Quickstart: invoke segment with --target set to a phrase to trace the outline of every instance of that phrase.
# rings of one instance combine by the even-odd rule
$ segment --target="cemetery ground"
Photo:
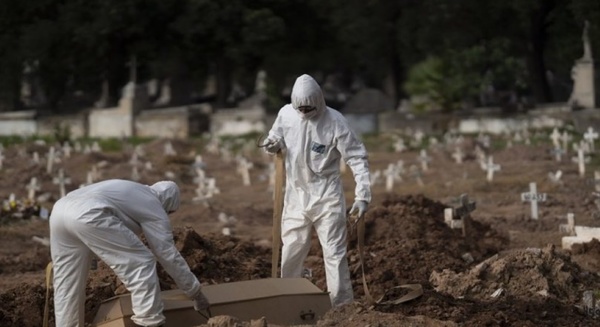
[[[355,231],[350,232],[348,254],[356,303],[328,312],[317,324],[321,326],[591,326],[600,324],[599,310],[585,306],[584,295],[596,297],[600,290],[600,242],[594,241],[565,250],[561,249],[561,238],[568,235],[558,225],[567,223],[567,213],[573,213],[576,225],[600,226],[600,210],[596,204],[594,170],[600,169],[599,159],[590,151],[583,177],[571,157],[578,155],[569,146],[567,154],[557,162],[547,132],[532,137],[529,145],[520,139],[508,147],[505,139],[493,138],[489,148],[475,151],[476,136],[465,136],[463,141],[424,142],[400,152],[394,150],[395,137],[382,135],[365,137],[373,178],[373,199],[366,217],[366,279],[375,298],[384,297],[381,304],[370,306],[365,302]],[[0,198],[4,200],[0,231],[0,326],[42,326],[45,297],[44,270],[51,258],[46,244],[49,223],[32,203],[49,210],[60,196],[59,169],[71,180],[64,188],[68,191],[88,182],[112,178],[134,179],[146,184],[170,178],[180,185],[182,193],[181,209],[172,216],[176,245],[202,283],[210,284],[270,277],[271,234],[273,202],[269,184],[271,158],[255,147],[253,138],[224,140],[220,145],[201,138],[182,141],[151,140],[138,147],[121,145],[111,150],[80,146],[70,151],[57,146],[57,157],[50,166],[46,157],[52,144],[28,141],[4,146],[1,170]],[[126,291],[110,270],[100,261],[90,273],[86,302],[86,321],[91,321],[101,301]],[[461,193],[476,203],[465,230],[449,227],[444,218],[445,208],[459,208]],[[311,251],[306,263],[307,277],[321,288],[326,289],[319,242],[313,238]],[[397,305],[384,303],[402,296],[393,286],[415,283],[422,284],[425,293],[415,300]],[[531,203],[522,201],[521,194],[529,191],[531,182],[536,183],[538,193],[545,193],[546,201],[538,203],[538,220],[532,219]],[[235,154],[241,154],[252,163],[248,180],[244,181]],[[352,204],[354,185],[349,168],[343,175],[347,202]],[[499,167],[489,176],[483,158],[490,155]],[[173,288],[173,281],[159,268],[163,290]],[[34,176],[41,183],[33,196],[26,187]],[[429,161],[418,161],[421,145],[426,146]],[[463,150],[462,164],[452,156],[458,146]],[[32,159],[35,152],[40,156],[37,163]],[[386,180],[386,170],[395,178]]]

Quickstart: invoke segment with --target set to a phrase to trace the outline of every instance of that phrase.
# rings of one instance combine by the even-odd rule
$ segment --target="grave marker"
[[[63,143],[62,150],[66,158],[70,158],[72,149],[69,142],[67,141],[66,141]]]
[[[421,164],[422,171],[425,172],[428,170],[428,162],[432,161],[431,160],[431,157],[428,156],[426,150],[424,149],[423,148],[420,152],[420,154],[417,159]]]
[[[133,166],[132,169],[131,180],[138,182],[141,178],[139,173],[138,168],[137,166]]]
[[[91,151],[95,153],[101,152],[101,148],[98,142],[96,141],[94,141],[91,148]]]
[[[26,187],[28,191],[28,198],[31,202],[35,202],[35,197],[36,191],[40,191],[41,187],[36,177],[32,177],[29,184],[28,183]]]
[[[394,163],[389,163],[387,169],[383,172],[386,179],[386,191],[390,193],[393,189],[394,183],[397,174]]]
[[[444,216],[445,222],[451,229],[462,229],[463,223],[462,225],[462,220],[458,219],[454,219],[453,214],[454,209],[452,208],[445,208],[444,212]]]
[[[469,201],[468,194],[460,194],[460,201],[461,205],[454,209],[454,214],[459,217],[462,221],[462,226],[463,236],[466,237],[468,233],[467,229],[470,227],[470,213],[476,209],[476,201]]]
[[[393,147],[394,147],[395,152],[401,153],[402,152],[406,150],[406,146],[403,139],[402,138],[398,138],[394,143]]]
[[[238,166],[237,171],[242,175],[243,181],[243,185],[247,186],[251,185],[251,183],[249,171],[253,166],[253,164],[244,158],[241,158],[238,163]]]
[[[47,165],[46,169],[48,174],[51,174],[52,172],[53,165],[55,158],[56,153],[55,152],[55,148],[52,146],[51,146],[47,155]]]
[[[3,163],[5,158],[3,151],[2,147],[1,149],[0,147],[0,169],[4,168],[3,167]]]
[[[585,166],[586,160],[589,160],[589,158],[587,159],[585,158],[584,153],[584,149],[581,147],[580,146],[577,150],[578,155],[577,158],[572,158],[573,161],[578,164],[579,175],[582,177],[586,176],[585,175]]]
[[[555,149],[556,148],[560,148],[560,139],[561,135],[557,128],[554,128],[552,134],[551,133],[550,138],[552,141]]]
[[[559,147],[557,147],[550,151],[553,155],[554,153],[555,159],[558,162],[562,161],[562,155],[566,153],[566,151],[565,151]]]
[[[169,140],[164,146],[164,155],[167,156],[173,156],[178,155],[173,147],[172,143]]]
[[[499,171],[501,168],[501,166],[493,162],[493,157],[489,156],[486,163],[483,165],[485,169],[487,172],[487,181],[490,182],[493,180],[494,174],[495,171]]]
[[[464,155],[460,147],[456,147],[454,152],[452,155],[452,156],[457,164],[462,164],[463,162]]]
[[[595,151],[595,139],[599,138],[598,137],[598,133],[594,131],[593,127],[589,126],[586,133],[584,133],[584,138],[588,143],[590,146],[590,151],[593,152]]]
[[[560,184],[562,183],[561,179],[562,175],[562,171],[560,170],[559,170],[555,173],[551,172],[550,171],[548,175],[551,182],[552,182],[556,184]]]
[[[422,187],[424,186],[424,183],[422,179],[422,173],[416,165],[411,165],[409,169],[410,172],[412,177],[414,178],[419,186]]]
[[[522,202],[531,202],[531,214],[532,218],[536,220],[539,218],[538,213],[538,202],[545,202],[547,197],[546,193],[537,193],[536,183],[531,182],[530,185],[530,191],[528,192],[521,193],[521,198]]]
[[[65,197],[66,193],[65,185],[71,184],[71,180],[70,178],[65,176],[64,171],[61,167],[58,172],[58,176],[53,178],[53,183],[59,185],[60,191],[60,198]]]
[[[33,163],[36,165],[40,164],[40,160],[39,155],[37,151],[33,152]]]
[[[560,224],[559,227],[559,232],[565,233],[571,236],[575,236],[575,227],[574,214],[572,213],[568,213],[567,216],[567,224]]]
[[[567,151],[569,142],[572,138],[572,137],[566,130],[562,132],[561,138],[562,144],[562,148],[565,152]]]

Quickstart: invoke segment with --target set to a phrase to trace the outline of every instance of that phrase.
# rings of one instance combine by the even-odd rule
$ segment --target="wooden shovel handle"
[[[273,219],[272,242],[272,270],[271,274],[274,279],[278,276],[278,266],[280,253],[281,239],[281,223],[283,207],[283,198],[284,176],[285,169],[282,151],[279,151],[275,156],[275,176],[274,191]]]

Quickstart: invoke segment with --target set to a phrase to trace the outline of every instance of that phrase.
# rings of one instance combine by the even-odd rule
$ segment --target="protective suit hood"
[[[326,109],[326,105],[322,91],[318,83],[310,75],[304,74],[297,78],[294,84],[291,95],[291,103],[293,107],[303,119],[310,119],[319,115]],[[304,106],[311,106],[316,108],[316,110],[305,114],[299,111],[298,108]]]
[[[167,213],[174,212],[179,208],[180,202],[180,192],[177,184],[171,181],[161,181],[154,184],[150,187],[153,191],[158,197],[163,207]]]

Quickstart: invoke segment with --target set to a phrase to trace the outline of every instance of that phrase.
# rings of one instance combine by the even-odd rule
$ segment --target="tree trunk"
[[[547,31],[548,25],[547,20],[548,16],[555,7],[555,0],[539,0],[540,5],[539,8],[531,13],[531,23],[529,39],[530,46],[528,50],[528,54],[527,63],[532,91],[535,98],[538,103],[550,102],[554,100],[551,89],[546,76],[546,68],[544,54],[547,37]]]

